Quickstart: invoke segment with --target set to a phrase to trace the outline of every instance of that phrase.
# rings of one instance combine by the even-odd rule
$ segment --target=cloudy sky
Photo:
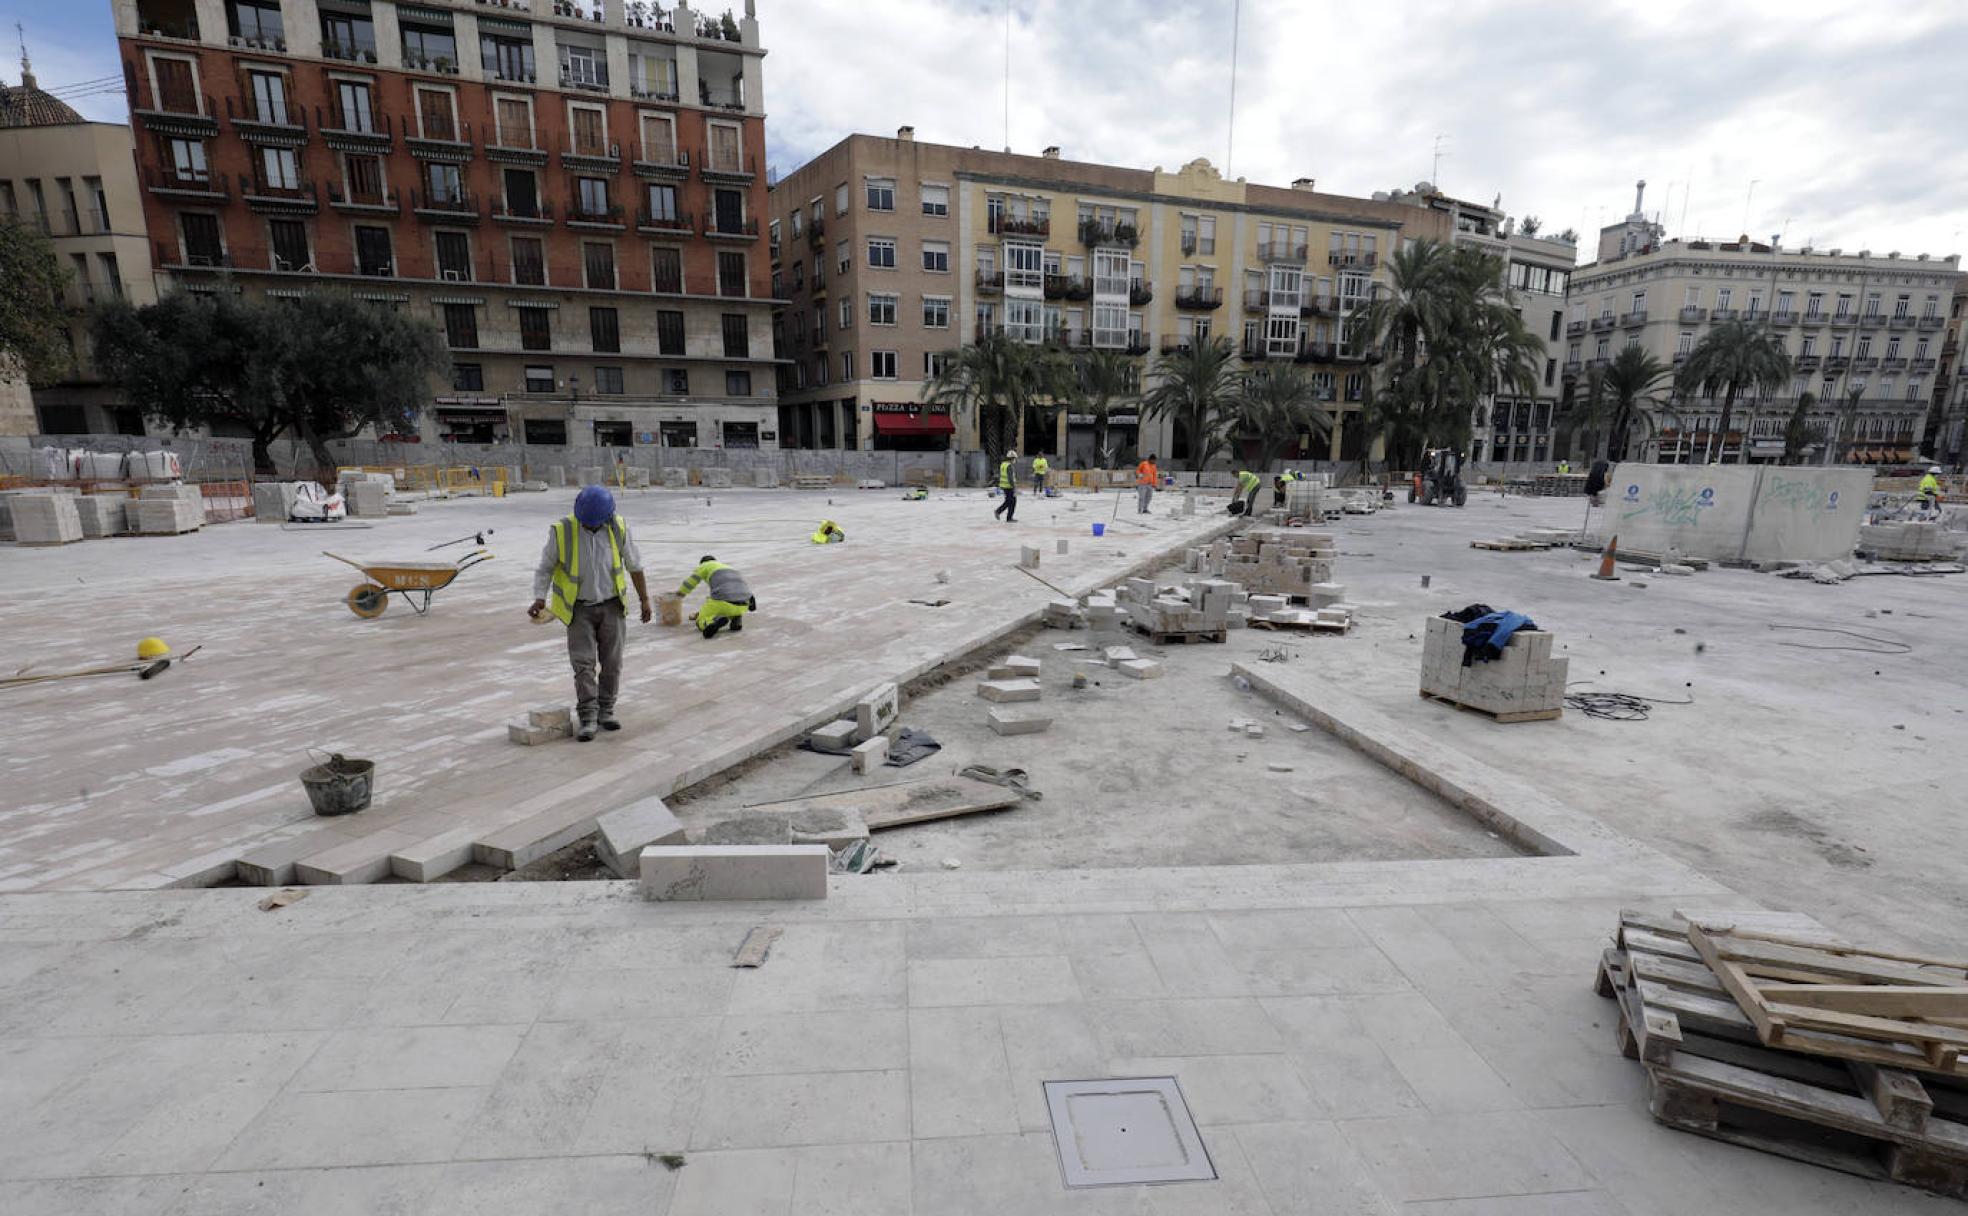
[[[759,0],[771,162],[783,173],[850,132],[889,133],[905,122],[924,140],[1029,151],[1058,143],[1070,158],[1173,168],[1198,155],[1251,180],[1277,184],[1312,175],[1324,190],[1363,194],[1429,178],[1441,135],[1440,186],[1456,193],[1588,233],[1630,211],[1635,178],[1648,180],[1647,205],[1675,235],[1783,234],[1786,244],[1968,255],[1968,149],[1959,136],[1968,107],[1968,7],[1948,0],[1609,2],[1243,0],[1240,25],[1231,0],[1008,0],[973,0]],[[118,70],[106,2],[32,6],[9,0],[5,29],[22,20],[43,87],[83,82]],[[120,93],[76,100],[88,117],[122,119]],[[1233,30],[1239,30],[1234,141],[1229,116]],[[1009,132],[1005,100],[1007,23],[1010,66]]]

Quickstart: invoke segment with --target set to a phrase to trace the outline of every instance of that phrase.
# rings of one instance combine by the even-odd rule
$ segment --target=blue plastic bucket
[[[1100,522],[1095,522],[1091,525],[1093,537],[1100,537],[1104,536],[1105,523]]]

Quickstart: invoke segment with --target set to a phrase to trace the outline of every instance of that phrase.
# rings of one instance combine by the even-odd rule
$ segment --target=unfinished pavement
[[[912,678],[1034,616],[1053,592],[1015,569],[1020,544],[1044,543],[1046,581],[1086,591],[1226,526],[1220,513],[1121,520],[1097,543],[1088,523],[1109,520],[1115,497],[1023,502],[1018,525],[995,524],[981,492],[907,503],[891,492],[790,492],[624,493],[621,502],[643,548],[652,591],[672,588],[706,551],[745,569],[762,605],[751,629],[707,643],[688,630],[634,625],[625,657],[621,731],[589,745],[511,746],[505,721],[571,696],[562,632],[525,621],[532,570],[549,523],[565,514],[573,491],[438,503],[364,531],[314,532],[240,523],[178,538],[111,539],[55,550],[6,552],[11,598],[0,610],[10,652],[50,670],[104,661],[150,633],[204,652],[160,683],[91,681],[12,694],[0,733],[0,772],[11,794],[0,820],[0,890],[143,888],[223,882],[244,856],[270,881],[369,882],[387,875],[434,877],[471,859],[510,869],[587,833],[595,813],[705,777],[831,717],[878,682]],[[357,620],[340,602],[355,574],[318,554],[323,547],[355,557],[422,557],[427,546],[487,527],[499,560],[467,572],[420,618],[399,601],[378,621]],[[377,761],[377,805],[352,819],[316,820],[295,778],[313,747]],[[813,547],[805,538],[823,517],[841,522],[848,544]]]

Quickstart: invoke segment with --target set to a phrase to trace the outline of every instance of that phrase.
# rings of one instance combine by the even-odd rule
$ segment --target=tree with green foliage
[[[1266,470],[1303,436],[1324,437],[1330,434],[1333,419],[1321,404],[1316,387],[1307,373],[1292,364],[1277,364],[1251,370],[1231,404],[1230,428],[1236,438],[1254,443],[1257,454],[1252,468]]]
[[[1649,436],[1657,433],[1659,417],[1668,412],[1668,399],[1659,390],[1671,375],[1671,369],[1635,343],[1627,343],[1607,365],[1589,370],[1584,391],[1578,395],[1564,425],[1568,433],[1585,438],[1589,459],[1606,458],[1616,463],[1626,458],[1633,427],[1639,424]]]
[[[1529,239],[1538,236],[1542,226],[1541,221],[1536,215],[1525,215],[1518,225],[1518,232]]]
[[[1763,322],[1736,317],[1716,324],[1697,342],[1676,374],[1676,388],[1688,399],[1698,393],[1711,397],[1720,392],[1724,400],[1718,429],[1711,438],[1707,460],[1719,460],[1725,448],[1736,401],[1745,390],[1756,393],[1778,389],[1790,383],[1792,366],[1781,337]],[[1746,460],[1746,444],[1739,452],[1739,460]]]
[[[120,301],[98,310],[94,323],[96,360],[106,379],[121,386],[131,402],[155,420],[179,429],[201,426],[244,432],[252,441],[256,472],[276,474],[269,445],[289,431],[308,446],[317,466],[328,471],[335,463],[325,444],[373,425],[384,432],[407,428],[429,391],[432,379],[445,373],[449,365],[442,339],[433,323],[338,292],[320,291],[293,300],[246,299],[231,293],[174,292],[141,309]]]
[[[959,416],[974,419],[989,461],[996,462],[1013,447],[1025,409],[1051,393],[1056,384],[1056,369],[1046,352],[1032,344],[1015,341],[998,331],[946,353],[942,369],[923,386],[924,399],[946,406]]]
[[[1787,466],[1800,463],[1806,449],[1818,436],[1818,429],[1811,421],[1809,415],[1817,400],[1816,395],[1808,390],[1799,394],[1798,400],[1786,425],[1784,436],[1784,450],[1780,461]]]
[[[1226,337],[1214,336],[1194,341],[1184,348],[1157,358],[1152,371],[1158,383],[1142,399],[1143,418],[1169,418],[1180,436],[1188,439],[1188,468],[1200,471],[1214,454],[1226,446],[1224,431],[1240,389],[1240,367],[1234,346]]]
[[[1108,446],[1110,418],[1118,407],[1136,401],[1140,394],[1140,367],[1137,359],[1115,349],[1096,349],[1075,354],[1066,366],[1059,390],[1072,412],[1094,418],[1096,457],[1100,467],[1116,467],[1119,454]]]
[[[54,380],[66,373],[72,365],[72,354],[64,333],[67,318],[63,300],[69,273],[62,268],[45,234],[11,216],[0,220],[0,289],[0,367],[16,366],[30,383]]]

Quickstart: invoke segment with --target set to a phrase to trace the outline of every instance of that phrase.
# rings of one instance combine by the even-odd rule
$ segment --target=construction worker
[[[1253,513],[1256,495],[1262,483],[1258,475],[1248,470],[1239,470],[1236,475],[1237,483],[1229,513],[1249,515]]]
[[[1941,486],[1938,479],[1942,471],[1941,465],[1930,466],[1919,482],[1916,503],[1923,514],[1938,513],[1943,496]]]
[[[844,533],[833,520],[823,520],[818,530],[811,535],[810,539],[813,544],[827,544],[844,542],[846,538]]]
[[[1273,506],[1281,509],[1286,505],[1287,485],[1300,480],[1299,475],[1290,470],[1286,470],[1273,478]]]
[[[699,566],[681,584],[677,593],[680,599],[686,597],[699,583],[708,582],[707,597],[696,617],[696,625],[707,641],[728,624],[734,633],[742,631],[744,614],[757,608],[756,601],[741,575],[731,567],[706,554],[701,558]]]
[[[1560,460],[1557,464],[1557,473],[1560,475],[1569,475],[1571,470],[1568,460]]]
[[[535,597],[527,612],[535,620],[547,611],[567,627],[568,649],[577,695],[578,741],[591,741],[599,730],[620,730],[615,711],[626,629],[626,590],[632,581],[639,602],[641,622],[651,621],[652,608],[639,553],[625,520],[616,512],[613,495],[601,486],[590,486],[579,491],[572,514],[553,525],[534,577]]]
[[[1137,511],[1141,514],[1149,514],[1152,496],[1159,485],[1159,474],[1154,453],[1149,453],[1137,466]]]
[[[1015,472],[1015,463],[1019,454],[1014,450],[1007,453],[998,470],[997,485],[1001,493],[1001,503],[994,513],[994,518],[1002,516],[1005,522],[1011,523],[1015,522],[1017,495]]]
[[[1049,470],[1049,463],[1043,455],[1036,455],[1033,460],[1032,465],[1033,487],[1035,496],[1044,497],[1047,490],[1047,477]]]

